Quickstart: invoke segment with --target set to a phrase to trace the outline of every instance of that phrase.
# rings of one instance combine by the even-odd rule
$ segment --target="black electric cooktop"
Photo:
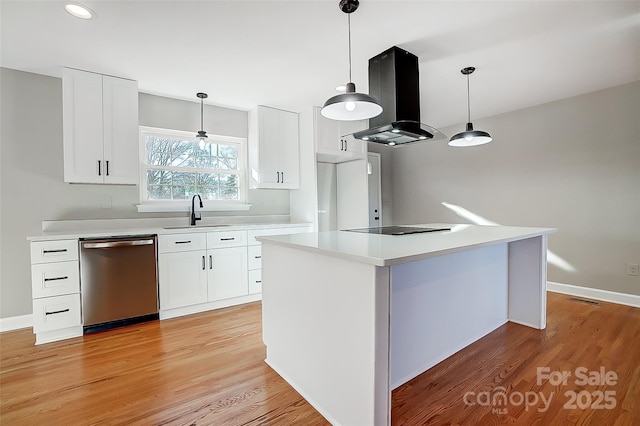
[[[387,226],[383,227],[368,228],[354,229],[349,229],[344,231],[365,233],[387,235],[406,235],[410,234],[431,232],[444,231],[450,231],[452,228],[433,228],[419,227],[397,226]]]

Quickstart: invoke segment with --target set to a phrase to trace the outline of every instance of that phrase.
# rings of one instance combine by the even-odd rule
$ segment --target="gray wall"
[[[448,202],[499,224],[559,228],[559,232],[549,237],[549,249],[576,269],[568,270],[549,264],[548,280],[558,282],[632,294],[640,294],[640,277],[626,276],[626,263],[640,263],[640,103],[640,81],[572,98],[474,121],[475,128],[491,132],[495,142],[487,145],[467,148],[453,148],[444,143],[423,143],[394,150],[392,154],[393,182],[392,204],[395,224],[434,222],[472,223],[441,204]],[[449,135],[462,131],[464,124],[441,129]]]
[[[176,213],[138,213],[135,206],[139,201],[139,186],[63,184],[62,117],[62,85],[60,79],[8,69],[0,68],[0,108],[1,112],[0,153],[0,318],[32,313],[29,250],[26,236],[41,233],[41,220],[53,220],[164,217],[180,216]],[[144,94],[139,94],[140,125],[184,130],[199,130],[200,103],[181,101]],[[242,137],[247,137],[247,112],[211,106],[205,106],[205,128],[208,133]],[[250,190],[247,195],[248,202],[252,204],[251,211],[210,213],[204,215],[289,215],[289,198],[287,190]],[[112,206],[109,210],[100,207],[105,197],[110,197]],[[184,213],[185,223],[189,214]]]

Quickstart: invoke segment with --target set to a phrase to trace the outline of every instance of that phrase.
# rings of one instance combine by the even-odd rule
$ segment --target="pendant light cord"
[[[467,87],[468,113],[468,122],[471,122],[470,117],[470,99],[469,80],[469,74],[466,75],[467,79]]]
[[[351,39],[350,18],[350,13],[347,14],[348,18],[348,48],[349,68],[349,82],[352,82],[352,74],[351,65],[352,61],[351,54]]]
[[[201,98],[201,131],[203,131],[203,98]]]

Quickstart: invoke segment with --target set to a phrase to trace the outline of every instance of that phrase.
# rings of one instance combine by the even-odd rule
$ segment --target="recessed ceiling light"
[[[77,3],[66,3],[65,6],[65,10],[70,14],[78,18],[83,19],[91,19],[96,16],[93,11],[87,7]]]

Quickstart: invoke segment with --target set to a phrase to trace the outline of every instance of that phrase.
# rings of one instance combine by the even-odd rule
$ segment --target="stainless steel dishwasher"
[[[80,250],[81,292],[84,334],[105,329],[159,318],[158,311],[157,256],[157,235],[152,235],[92,239],[80,239]]]

